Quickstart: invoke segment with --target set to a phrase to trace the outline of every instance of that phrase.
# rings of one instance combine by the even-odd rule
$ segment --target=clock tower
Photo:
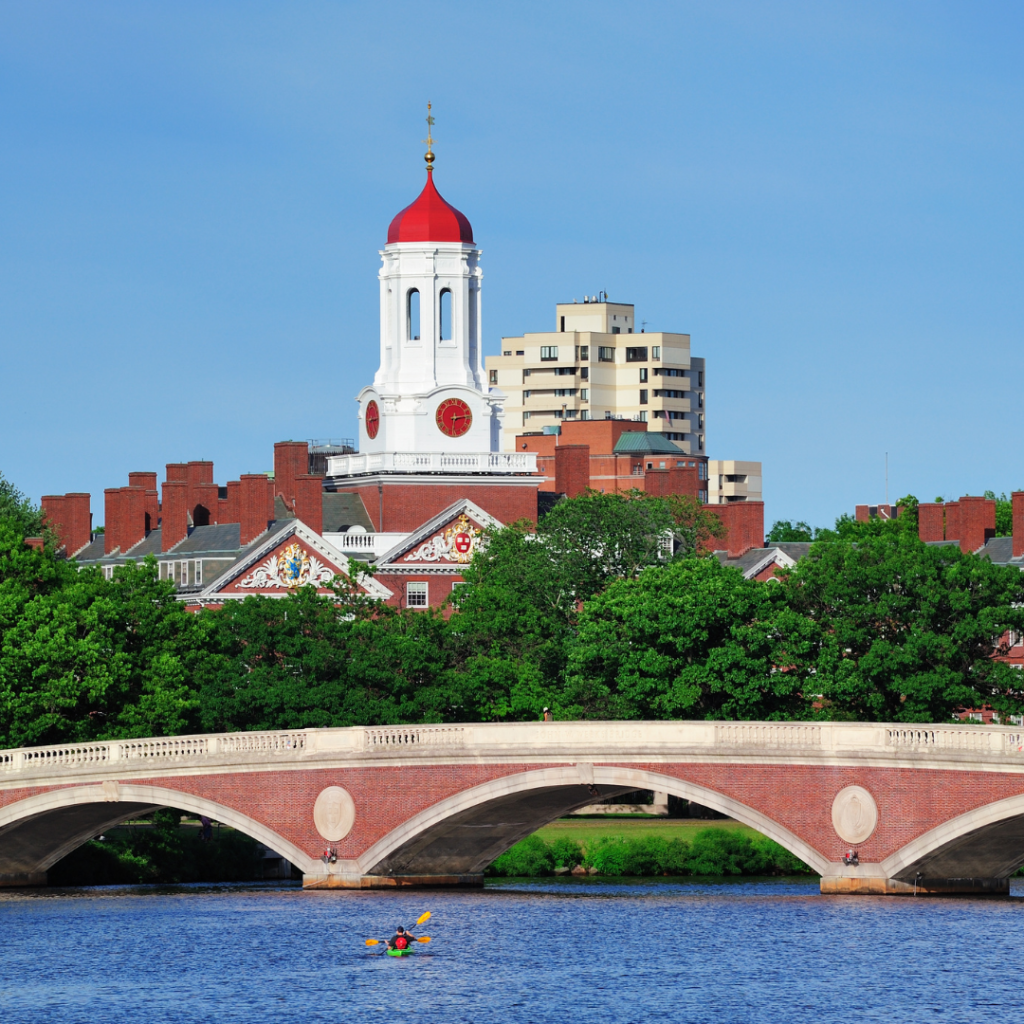
[[[469,219],[443,199],[434,185],[432,139],[428,130],[426,184],[416,200],[396,215],[390,224],[380,272],[380,365],[373,382],[359,393],[359,449],[361,453],[486,453],[499,451],[504,394],[487,389],[482,355],[480,250],[476,247]]]

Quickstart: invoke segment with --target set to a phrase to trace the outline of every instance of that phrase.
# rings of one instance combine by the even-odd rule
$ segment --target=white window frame
[[[425,608],[429,607],[429,586],[428,582],[420,581],[409,581],[406,586],[406,599],[407,607],[412,608]]]

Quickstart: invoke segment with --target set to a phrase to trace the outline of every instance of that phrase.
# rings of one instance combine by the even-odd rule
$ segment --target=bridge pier
[[[334,873],[327,875],[303,875],[303,889],[379,889],[410,888],[484,888],[484,874],[418,875],[400,875],[382,876]]]
[[[0,888],[14,888],[47,886],[47,871],[30,871],[28,872],[0,873]]]
[[[1009,879],[985,877],[975,878],[933,878],[923,877],[909,882],[893,878],[865,873],[856,875],[822,875],[820,882],[820,892],[827,895],[886,895],[909,896],[940,895],[1009,895]]]

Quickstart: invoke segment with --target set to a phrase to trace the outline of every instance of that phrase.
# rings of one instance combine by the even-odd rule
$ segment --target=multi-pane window
[[[654,396],[657,397],[679,399],[685,399],[687,392],[681,390],[663,389],[655,389]]]
[[[589,346],[579,346],[579,359],[582,361],[588,361],[590,357],[589,354]]]
[[[589,401],[589,389],[584,388],[580,390],[580,397],[582,401]]]
[[[202,568],[203,564],[201,560],[196,560],[194,564],[194,580],[195,584],[202,584],[203,580],[203,573]]]
[[[698,386],[703,388],[704,382],[704,371],[698,371]]]
[[[489,383],[493,386],[497,385],[498,381],[498,371],[493,369],[489,371]]]
[[[558,346],[541,346],[540,351],[540,357],[541,361],[552,361],[558,359]]]
[[[560,397],[574,397],[576,393],[576,389],[567,389],[563,388],[561,389],[555,389],[554,392],[555,396]]]
[[[581,380],[589,380],[589,367],[580,367],[580,376]]]
[[[648,389],[641,389],[639,393],[640,397],[639,401],[641,405],[642,404],[648,404]]]
[[[654,376],[685,377],[686,375],[686,370],[675,368],[654,368]]]
[[[648,347],[626,347],[626,362],[646,362],[648,359]]]
[[[656,360],[661,358],[660,346],[652,346],[652,359]]]
[[[698,396],[698,408],[704,408],[704,393],[699,391]]]
[[[598,355],[599,361],[606,362],[614,362],[614,347],[600,346],[598,349]]]
[[[641,383],[648,383],[648,367],[644,367],[639,369],[639,379]]]
[[[422,608],[428,606],[428,583],[424,582],[409,582],[407,585],[407,605],[411,608]]]

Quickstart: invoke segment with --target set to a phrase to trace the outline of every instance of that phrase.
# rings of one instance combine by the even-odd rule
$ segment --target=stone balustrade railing
[[[614,722],[484,723],[315,729],[165,737],[44,746],[0,751],[0,783],[16,774],[47,775],[110,773],[115,775],[156,766],[265,763],[266,759],[323,759],[343,762],[392,757],[452,761],[491,757],[572,761],[743,759],[812,762],[820,761],[941,762],[979,760],[1024,767],[1024,729],[1018,727],[947,725],[902,725],[865,723],[655,722]]]
[[[456,453],[434,452],[385,452],[331,456],[327,460],[327,477],[340,477],[378,473],[410,473],[433,472],[442,473],[533,474],[537,471],[536,454],[531,452],[482,452]]]

